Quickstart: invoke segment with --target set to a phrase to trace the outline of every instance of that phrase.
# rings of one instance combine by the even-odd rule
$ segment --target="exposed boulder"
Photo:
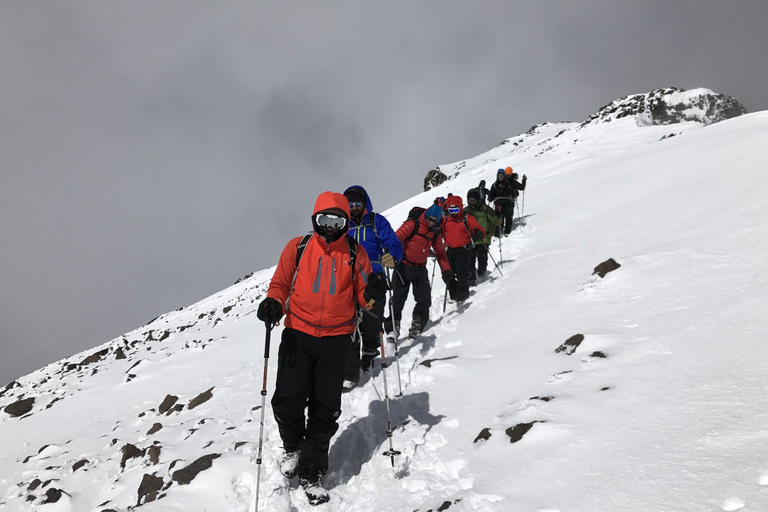
[[[124,469],[127,461],[133,458],[139,458],[143,457],[147,450],[140,449],[133,444],[127,443],[121,449],[122,454],[120,466]]]
[[[159,423],[154,423],[152,427],[147,431],[147,435],[152,435],[159,431],[163,428],[162,424],[158,422]]]
[[[155,475],[145,474],[144,475],[138,489],[138,497],[137,506],[154,501],[158,498],[158,494],[163,487],[164,483],[163,478]]]
[[[556,353],[560,353],[564,352],[568,355],[572,355],[585,338],[583,334],[576,334],[568,339],[555,350]]]
[[[189,484],[199,473],[210,468],[212,465],[212,461],[220,457],[220,454],[209,454],[199,458],[192,463],[185,467],[172,473],[172,479],[177,483],[181,485]]]
[[[7,406],[2,410],[6,413],[13,417],[23,416],[31,411],[34,405],[35,401],[34,397],[28,397],[30,398],[21,399]]]
[[[188,405],[188,409],[193,409],[201,404],[206,402],[212,398],[212,392],[215,387],[212,387],[206,391],[201,393],[190,401]]]
[[[476,438],[474,439],[474,443],[478,443],[480,441],[487,441],[491,436],[491,432],[489,428],[483,428]]]
[[[613,259],[614,258],[610,258],[602,263],[595,267],[592,275],[598,274],[600,278],[604,278],[607,274],[621,267],[622,266]]]
[[[163,414],[170,410],[174,406],[178,400],[178,397],[173,395],[168,394],[164,399],[158,408],[158,413]]]
[[[505,431],[510,439],[510,443],[515,443],[521,440],[524,435],[533,427],[534,422],[530,423],[521,423],[509,428]]]

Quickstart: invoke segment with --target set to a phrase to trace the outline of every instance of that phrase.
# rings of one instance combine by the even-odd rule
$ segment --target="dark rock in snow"
[[[147,435],[151,435],[159,431],[164,427],[161,423],[154,423],[147,433]]]
[[[147,451],[147,456],[154,466],[159,463],[159,459],[162,447],[158,445],[154,445],[149,447]]]
[[[459,356],[449,356],[449,357],[430,359],[421,362],[420,365],[424,366],[428,368],[431,368],[432,363],[438,361],[442,361],[454,359],[458,357]]]
[[[568,339],[555,350],[556,353],[564,352],[568,355],[572,355],[585,338],[583,334],[576,334]]]
[[[592,275],[598,274],[600,278],[604,278],[607,274],[621,267],[622,266],[613,259],[614,258],[610,258],[602,263],[595,267]]]
[[[163,414],[170,410],[178,400],[178,397],[173,395],[168,394],[164,399],[158,408],[158,413]]]
[[[29,491],[33,491],[39,487],[42,483],[42,481],[37,478],[35,478],[30,484],[27,489]]]
[[[115,352],[115,359],[118,360],[126,359],[127,357],[125,354],[125,353],[122,348],[123,347],[119,347]]]
[[[199,458],[189,465],[172,473],[172,479],[180,485],[184,485],[188,484],[201,472],[208,469],[212,466],[212,461],[220,457],[220,454],[209,454]]]
[[[64,492],[60,489],[55,488],[51,488],[46,491],[46,499],[41,503],[45,504],[49,504],[58,502]]]
[[[138,448],[132,444],[128,443],[121,448],[122,456],[120,466],[124,469],[127,461],[133,458],[139,458],[144,457],[145,451]]]
[[[4,408],[4,412],[8,414],[13,417],[23,416],[31,411],[34,405],[35,399],[32,397],[30,397],[25,399],[21,399],[9,405]]]
[[[211,387],[211,388],[204,392],[200,394],[191,400],[188,406],[188,409],[193,409],[201,404],[206,402],[212,398],[212,391],[215,387]]]
[[[604,352],[600,351],[594,351],[590,356],[590,357],[597,358],[607,358],[607,356]]]
[[[481,431],[478,435],[474,440],[474,443],[478,443],[480,441],[486,441],[491,438],[491,433],[489,428],[485,428],[481,430]]]
[[[425,177],[424,182],[424,191],[427,191],[438,186],[443,183],[449,179],[447,175],[445,175],[438,167],[434,169],[429,171]]]
[[[108,353],[108,349],[104,349],[104,350],[94,353],[88,356],[79,363],[79,366],[85,366],[99,361]]]
[[[86,459],[82,459],[74,464],[72,468],[72,471],[75,472],[79,469],[84,466],[88,463],[88,460]]]
[[[510,443],[515,443],[521,440],[524,435],[530,430],[535,422],[529,423],[521,423],[507,429],[506,432],[510,439]]]
[[[137,506],[154,501],[158,498],[158,492],[162,489],[164,482],[162,477],[148,474],[144,474],[144,475],[137,491],[138,497]]]

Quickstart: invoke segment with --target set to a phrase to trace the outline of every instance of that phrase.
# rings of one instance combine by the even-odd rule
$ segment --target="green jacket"
[[[499,226],[501,219],[497,216],[492,208],[486,204],[483,204],[476,208],[469,206],[464,207],[464,212],[474,216],[487,235],[481,241],[475,242],[475,245],[490,245],[492,236],[497,226]]]

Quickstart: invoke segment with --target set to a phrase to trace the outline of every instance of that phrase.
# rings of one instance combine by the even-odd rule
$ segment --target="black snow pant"
[[[487,269],[488,259],[488,248],[485,244],[474,245],[474,249],[472,252],[472,256],[470,266],[470,281],[472,282],[476,281],[476,275],[484,275]]]
[[[472,249],[468,247],[462,247],[460,248],[448,248],[446,252],[449,263],[455,279],[449,286],[449,293],[454,300],[461,302],[465,301],[469,296],[469,279],[472,269],[471,265],[472,253]]]
[[[501,225],[499,229],[505,234],[510,234],[513,228],[514,206],[514,198],[499,198],[495,204],[495,211],[501,218]]]
[[[351,341],[351,335],[316,337],[291,328],[284,328],[279,349],[276,387],[271,403],[284,447],[287,451],[301,450],[298,472],[298,477],[313,481],[319,479],[328,470],[328,456],[330,440],[338,429],[337,421],[341,412],[341,399],[344,370]],[[305,408],[309,412],[305,421]]]
[[[402,313],[411,285],[413,286],[413,294],[416,303],[411,318],[418,319],[421,330],[425,328],[429,318],[431,303],[431,289],[428,270],[426,266],[412,266],[405,263],[400,263],[393,279],[393,286],[392,307],[395,322],[399,324],[402,317]],[[385,326],[387,332],[393,331],[391,319],[386,319]]]
[[[382,329],[382,325],[385,308],[385,300],[381,300],[376,302],[369,312],[363,312],[359,328],[359,332],[362,336],[362,348],[360,337],[357,331],[353,335],[353,341],[350,347],[347,362],[344,379],[357,383],[359,381],[359,372],[361,365],[361,347],[363,356],[374,357],[379,354],[379,334]]]

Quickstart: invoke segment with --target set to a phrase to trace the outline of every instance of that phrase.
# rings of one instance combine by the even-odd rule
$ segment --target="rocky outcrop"
[[[688,90],[673,87],[657,89],[649,93],[632,95],[613,101],[588,118],[581,126],[609,122],[619,119],[632,116],[636,118],[639,125],[667,125],[691,121],[707,125],[748,113],[746,108],[734,98],[703,88]]]
[[[443,183],[449,179],[447,175],[445,174],[437,167],[437,168],[430,170],[425,177],[424,182],[424,191],[427,191],[438,186]]]

